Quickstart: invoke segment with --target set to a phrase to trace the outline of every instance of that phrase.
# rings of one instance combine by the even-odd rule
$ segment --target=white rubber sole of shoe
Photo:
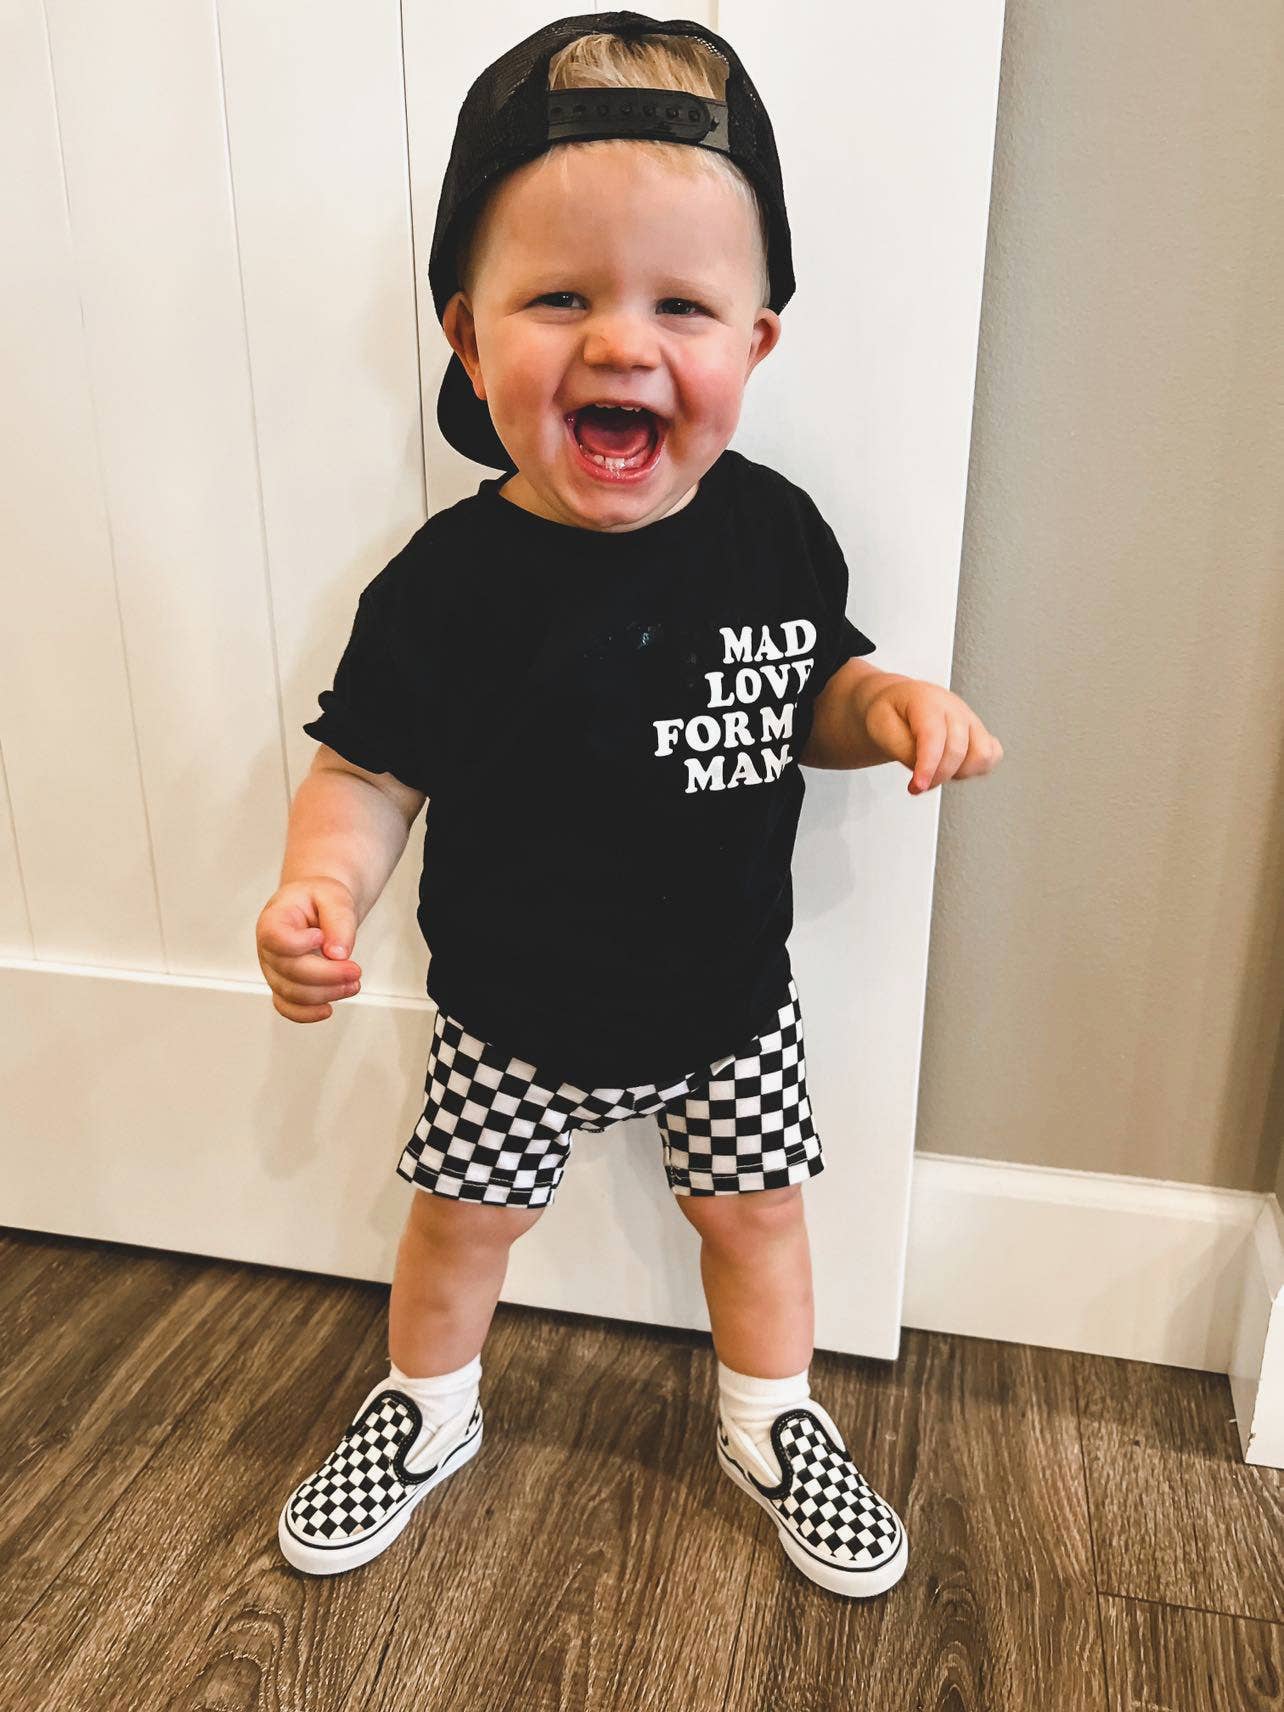
[[[299,1570],[316,1575],[334,1574],[358,1567],[378,1556],[397,1539],[408,1523],[416,1507],[429,1492],[472,1459],[481,1447],[484,1423],[479,1421],[476,1431],[447,1454],[434,1474],[415,1489],[404,1505],[371,1534],[346,1546],[320,1547],[301,1540],[291,1531],[288,1522],[289,1498],[283,1507],[278,1522],[278,1544],[286,1560]]]
[[[776,1525],[783,1551],[805,1577],[828,1590],[849,1597],[872,1597],[887,1591],[903,1577],[908,1563],[908,1540],[903,1528],[899,1548],[887,1562],[867,1569],[855,1568],[847,1569],[816,1556],[791,1534],[772,1504],[727,1456],[720,1443],[714,1442],[718,1460],[724,1472],[765,1510]]]

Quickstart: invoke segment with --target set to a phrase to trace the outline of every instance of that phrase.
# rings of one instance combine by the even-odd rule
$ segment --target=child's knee
[[[802,1215],[801,1185],[796,1183],[780,1188],[713,1195],[674,1196],[678,1206],[703,1239],[717,1246],[734,1249],[756,1244],[793,1230]]]
[[[466,1201],[416,1188],[407,1220],[411,1228],[438,1243],[447,1242],[470,1248],[486,1245],[507,1247],[532,1226],[546,1209],[542,1206],[514,1206]]]

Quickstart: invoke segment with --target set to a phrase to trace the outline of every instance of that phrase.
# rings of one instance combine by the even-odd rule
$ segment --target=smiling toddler
[[[452,446],[498,473],[424,523],[360,596],[350,638],[308,733],[322,745],[293,803],[281,886],[259,917],[259,954],[281,1015],[317,1022],[360,984],[353,939],[428,801],[419,911],[435,1008],[421,1115],[395,1167],[414,1190],[389,1301],[389,1373],[377,1379],[328,1459],[293,1490],[278,1520],[281,1551],[299,1569],[325,1575],[367,1562],[393,1542],[425,1495],[481,1447],[480,1354],[504,1279],[510,1246],[553,1202],[577,1133],[654,1115],[674,1202],[698,1232],[719,1385],[710,1445],[723,1472],[770,1515],[788,1558],[815,1583],[844,1595],[880,1594],[904,1574],[908,1547],[900,1517],[862,1477],[828,1411],[810,1393],[813,1292],[801,1186],[824,1168],[807,1089],[802,1013],[786,945],[792,924],[791,858],[804,788],[800,764],[844,768],[900,759],[922,787],[993,764],[998,748],[957,698],[863,661],[875,645],[846,618],[848,572],[835,536],[801,486],[730,448],[750,373],[775,348],[794,281],[779,166],[768,115],[732,49],[703,25],[616,11],[555,20],[486,69],[465,98],[441,197],[428,272],[451,354],[437,416]]]

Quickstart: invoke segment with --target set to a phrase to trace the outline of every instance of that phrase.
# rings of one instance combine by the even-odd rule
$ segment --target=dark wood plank
[[[1224,1376],[1080,1354],[1075,1358],[1099,1590],[1103,1593],[1276,1622],[1284,1621],[1284,1471],[1243,1464],[1228,1381]]]
[[[1104,1597],[1101,1606],[1110,1693],[1109,1712],[1276,1712],[1284,1702],[1284,1628],[1274,1624],[1140,1601]]]
[[[12,1306],[6,1328],[12,1336],[12,1349],[0,1369],[0,1431],[11,1444],[27,1440],[45,1449],[53,1438],[64,1440],[75,1430],[78,1414],[93,1403],[100,1387],[114,1383],[118,1367],[129,1364],[132,1351],[168,1315],[209,1265],[200,1261],[139,1250],[123,1258],[87,1247],[63,1256],[63,1264],[47,1272]],[[182,1321],[190,1309],[180,1306],[169,1334],[175,1347],[186,1333]],[[0,1465],[0,1508],[5,1503],[5,1469]],[[237,1287],[235,1270],[221,1267],[231,1289]]]
[[[906,1517],[912,1549],[907,1577],[884,1597],[852,1602],[813,1586],[782,1556],[771,1521],[721,1474],[712,1451],[716,1364],[707,1336],[501,1305],[482,1357],[487,1439],[479,1458],[427,1500],[400,1541],[366,1567],[335,1579],[300,1576],[278,1554],[275,1519],[290,1487],[325,1456],[386,1363],[386,1287],[68,1239],[0,1241],[6,1355],[0,1377],[0,1708],[20,1711],[381,1712],[429,1703],[436,1712],[668,1712],[1107,1712],[1263,1712],[1282,1703],[1280,1629],[1281,1472],[1242,1466],[1225,1383],[1217,1377],[911,1330],[896,1365],[818,1353],[812,1366],[815,1395],[834,1413],[863,1469]],[[1122,1581],[1164,1588],[1167,1604],[1132,1596]]]
[[[904,1519],[911,1544],[908,1570],[898,1586],[869,1600],[848,1599],[812,1585],[783,1555],[771,1519],[745,1496],[742,1524],[765,1541],[754,1562],[745,1615],[725,1705],[728,1712],[947,1712],[1105,1712],[1105,1690],[1071,1361],[1064,1352],[910,1330],[896,1364],[818,1353],[812,1364],[812,1392],[833,1415],[859,1468]]]
[[[708,1336],[501,1306],[494,1327],[512,1349],[502,1382],[488,1393],[485,1443],[468,1503],[452,1519],[460,1529],[445,1574],[435,1560],[408,1564],[395,1629],[371,1649],[343,1704],[344,1712],[399,1712],[407,1706],[431,1704],[436,1712],[473,1712],[481,1706],[533,1712],[641,1712],[645,1709],[720,1712],[755,1541],[739,1524],[733,1492],[716,1468],[713,1450],[716,1371]]]
[[[0,1427],[7,1453],[0,1461],[0,1644],[101,1521],[235,1347],[236,1333],[229,1334],[228,1305],[247,1291],[244,1268],[141,1250],[119,1255],[86,1247],[80,1255],[68,1254],[41,1297],[41,1311],[60,1310],[0,1373]],[[31,1303],[24,1301],[18,1318],[25,1319]]]
[[[314,1705],[289,1685],[298,1650],[293,1641],[274,1652],[300,1604],[294,1573],[281,1559],[274,1532],[287,1471],[303,1465],[329,1434],[325,1417],[362,1376],[349,1371],[355,1347],[369,1357],[382,1336],[368,1336],[386,1301],[386,1287],[229,1266],[233,1288],[208,1292],[200,1319],[194,1319],[193,1363],[184,1367],[186,1412],[174,1418],[177,1394],[169,1370],[158,1371],[139,1394],[139,1415],[164,1433],[147,1462],[0,1647],[0,1681],[22,1712],[63,1712],[69,1707],[170,1708],[183,1685],[194,1680],[192,1666],[210,1632],[268,1587],[262,1622],[273,1643],[270,1675],[286,1687],[276,1704]],[[349,1677],[365,1648],[345,1661]],[[253,1697],[232,1704],[260,1705]]]
[[[338,1313],[351,1286],[293,1283],[308,1305],[285,1315],[275,1301],[212,1397],[189,1413],[0,1651],[0,1671],[34,1712],[86,1702],[183,1712],[239,1706],[400,1706],[427,1689],[436,1705],[488,1705],[502,1683],[517,1707],[719,1706],[744,1588],[732,1558],[709,1573],[710,1486],[713,1364],[698,1338],[501,1307],[483,1358],[488,1440],[475,1463],[435,1494],[392,1550],[361,1570],[332,1581],[298,1575],[278,1557],[275,1518],[289,1485],[324,1456],[386,1359],[386,1290],[361,1337]],[[689,1418],[701,1387],[692,1362],[703,1369],[704,1473],[695,1466]]]
[[[42,1237],[36,1234],[6,1230],[0,1238],[0,1385],[13,1365],[26,1359],[26,1347],[40,1334],[41,1327],[62,1318],[81,1281],[102,1276],[101,1247],[74,1239]]]

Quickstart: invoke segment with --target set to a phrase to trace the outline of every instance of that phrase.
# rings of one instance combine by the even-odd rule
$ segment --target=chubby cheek
[[[479,347],[488,405],[496,423],[509,437],[527,444],[557,437],[560,426],[555,404],[561,373],[554,354],[536,342],[509,340],[494,336],[486,347]]]
[[[730,359],[686,366],[679,379],[678,396],[679,413],[677,425],[678,433],[687,433],[701,446],[727,443],[738,424],[743,399],[743,366]]]

